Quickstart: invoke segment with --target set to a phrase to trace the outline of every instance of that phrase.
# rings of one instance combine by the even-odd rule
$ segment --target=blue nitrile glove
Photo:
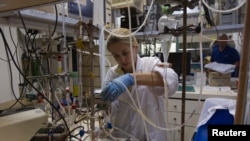
[[[104,101],[108,101],[112,102],[119,97],[122,93],[126,91],[126,88],[125,89],[124,84],[126,87],[130,86],[134,85],[134,79],[132,75],[128,73],[126,74],[121,76],[107,83],[107,84],[103,89],[101,93],[102,98]]]

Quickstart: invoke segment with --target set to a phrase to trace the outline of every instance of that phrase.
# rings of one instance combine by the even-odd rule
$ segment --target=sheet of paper
[[[208,64],[206,64],[205,67],[206,68],[222,73],[230,73],[234,72],[235,68],[235,65],[227,64],[225,64],[214,62]]]

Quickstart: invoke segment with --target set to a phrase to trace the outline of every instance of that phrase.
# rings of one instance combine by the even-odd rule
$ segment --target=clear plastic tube
[[[147,141],[149,141],[149,138],[147,126],[145,120],[143,120],[143,124],[145,129],[146,137]],[[142,110],[140,102],[138,95],[138,91],[139,90],[135,89],[136,93],[136,98],[139,110]],[[132,40],[132,36],[129,36],[130,46],[130,52],[133,52]],[[130,7],[128,4],[128,11],[129,19],[131,19]],[[129,29],[131,29],[131,20],[129,20]],[[132,54],[131,57],[132,62],[136,62],[134,61],[134,57]],[[135,67],[136,66],[132,65],[133,72],[135,72]],[[135,77],[134,80],[135,78],[135,84],[137,87],[137,82]]]
[[[65,3],[62,3],[62,17],[61,15],[62,19],[62,26],[63,42],[63,48],[61,48],[65,51],[67,48],[66,38],[67,34],[66,36],[65,21]],[[68,65],[67,61],[69,60],[67,60],[68,58],[67,54],[64,54],[63,57],[63,70],[64,72],[68,72]],[[66,86],[70,85],[68,84],[69,80],[68,82],[68,77],[66,76],[65,75],[64,80]]]
[[[83,98],[83,94],[82,81],[82,53],[78,53],[79,58],[78,61],[79,61],[78,64],[78,72],[79,76],[78,74],[79,86],[79,90],[78,99],[79,107],[81,110]]]
[[[82,21],[82,14],[81,9],[80,0],[77,0],[78,9],[79,11],[80,21]]]
[[[206,7],[214,12],[225,13],[233,12],[233,11],[237,10],[243,6],[246,2],[246,0],[244,0],[244,1],[240,3],[241,4],[236,7],[228,10],[221,10],[215,9],[211,7],[207,4],[208,3],[204,1],[206,0],[202,0],[203,3]]]
[[[137,30],[132,33],[128,35],[121,35],[113,33],[108,29],[105,28],[104,30],[110,34],[111,34],[118,37],[128,37],[132,35],[134,35],[139,31],[140,31],[143,26],[144,28],[144,24],[145,25],[148,18],[153,5],[155,0],[152,0],[147,13],[143,22],[138,28]]]
[[[105,87],[104,86],[104,82],[106,71],[105,63],[105,59],[102,58],[105,58],[105,48],[104,33],[104,27],[102,27],[99,38],[99,50],[101,57],[99,58],[100,62],[100,66],[101,82],[101,88]]]
[[[55,98],[57,102],[60,107],[60,108],[67,117],[68,117],[68,115],[65,109],[62,105],[58,97],[59,94],[62,95],[62,93],[61,89],[57,88],[55,91]]]

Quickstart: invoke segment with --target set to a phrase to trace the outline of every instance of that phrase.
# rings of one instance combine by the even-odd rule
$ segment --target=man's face
[[[224,47],[223,48],[227,45],[228,42],[226,41],[228,40],[227,36],[223,36],[223,35],[219,38],[219,42],[218,42],[220,47]]]
[[[136,60],[137,51],[137,47],[135,46],[133,46],[133,52],[130,51],[130,47],[129,45],[122,42],[119,42],[112,44],[109,46],[109,50],[118,64],[127,72],[132,73],[133,71],[132,64],[135,64]],[[133,56],[134,62],[132,62],[131,55]]]

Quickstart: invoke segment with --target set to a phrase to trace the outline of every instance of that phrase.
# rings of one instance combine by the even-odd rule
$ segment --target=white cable
[[[177,126],[173,128],[164,128],[157,125],[144,114],[141,109],[138,108],[135,102],[133,97],[132,96],[132,95],[124,83],[118,80],[119,83],[123,85],[123,86],[129,94],[128,94],[131,100],[134,105],[132,105],[126,101],[123,102],[127,102],[129,106],[139,113],[145,121],[154,127],[161,130],[176,130],[180,128],[182,126],[184,126],[184,124]]]
[[[65,27],[66,29],[65,22],[66,24],[65,20],[66,16],[65,18],[65,3],[62,3],[62,26],[63,40],[63,49],[66,49],[67,48],[66,39],[67,34],[66,36],[66,31]],[[64,54],[63,57],[63,70],[64,72],[68,72],[68,67],[67,58],[67,54]],[[68,85],[68,77],[64,77],[64,80],[67,87]]]
[[[220,40],[212,38],[202,34],[203,35],[199,35],[206,39],[213,41],[232,41],[230,39],[226,40]],[[238,39],[239,40],[235,39],[232,39],[235,41],[241,41]]]
[[[193,116],[199,107],[200,103],[201,105],[201,101],[203,90],[204,84],[203,84],[205,77],[204,79],[203,74],[207,72],[204,72],[203,66],[203,48],[202,44],[203,40],[202,42],[203,33],[202,35],[203,31],[203,26],[201,26],[201,31],[199,35],[200,39],[199,37],[199,45],[200,49],[199,47],[200,53],[200,70],[201,74],[200,78],[201,76],[200,81],[200,89],[199,93],[198,102],[195,107],[194,109],[187,120],[186,119],[185,123],[189,121]],[[199,6],[201,7],[201,2]],[[197,78],[197,75],[196,76]]]
[[[78,9],[80,20],[81,21],[83,21],[81,9],[80,2],[80,0],[77,0]]]
[[[136,102],[135,102],[133,97],[132,96],[132,95],[124,83],[118,80],[119,83],[123,85],[123,86],[126,90],[127,91],[130,98],[133,104],[132,106],[131,104],[126,101],[123,101],[127,103],[128,103],[129,106],[136,111],[142,116],[143,121],[147,121],[147,123],[148,123],[154,127],[161,130],[176,130],[180,128],[177,126],[176,127],[171,129],[167,128],[164,128],[157,125],[146,116],[139,107],[138,108]],[[185,126],[183,125],[185,124],[181,125],[181,126]]]
[[[103,88],[105,84],[104,83],[106,71],[106,67],[105,64],[106,66],[105,60],[106,60],[105,56],[105,52],[106,48],[105,43],[104,26],[103,28],[102,26],[99,38],[99,49],[100,55],[101,57],[99,58],[100,62],[100,73],[101,77],[100,75],[101,81],[101,88]],[[111,66],[110,63],[109,65]]]
[[[71,109],[70,100],[71,102],[70,98],[70,94],[68,91],[66,94],[66,98],[68,113],[68,121],[70,126],[73,122],[73,120],[69,120],[72,118],[70,117],[74,115],[71,115]]]
[[[118,80],[119,83],[123,85],[123,86],[126,90],[127,91],[129,96],[131,100],[133,105],[132,105],[126,101],[123,102],[127,102],[129,105],[131,107],[141,115],[143,119],[149,123],[149,124],[158,129],[163,130],[176,130],[181,128],[179,127],[186,125],[184,124],[180,125],[173,128],[164,128],[157,125],[146,116],[139,107],[138,108],[136,102],[135,102],[133,97],[132,96],[132,95],[125,84],[122,82]]]
[[[137,140],[140,141],[137,139],[133,136],[127,133],[119,128],[115,127],[112,127],[117,130],[118,130],[124,134],[125,134],[130,137],[134,140]]]
[[[111,140],[115,141],[119,141],[119,138],[115,137],[110,133],[108,132],[104,129],[103,128],[104,133],[110,137],[111,139]]]
[[[138,109],[133,108],[133,106],[129,103],[128,103],[130,107],[131,107],[140,114],[145,121],[147,121],[147,123],[148,123],[154,127],[161,130],[165,130],[169,131],[172,130],[176,130],[180,128],[180,127],[186,125],[184,124],[177,126],[173,127],[175,128],[167,128],[161,127],[157,125],[150,119],[141,111]]]
[[[161,64],[157,66],[160,67],[162,67],[164,70],[165,75],[166,74],[164,79],[163,77],[164,87],[164,109],[165,115],[164,113],[165,119],[164,117],[165,122],[165,126],[167,129],[168,125],[168,103],[169,97],[168,92],[167,75],[167,70],[169,66],[168,60],[169,52],[171,47],[170,43],[172,36],[173,35],[169,36],[161,35],[160,36],[162,40],[162,49],[164,60],[165,61]]]
[[[140,114],[145,121],[154,127],[161,130],[168,130],[166,131],[171,130],[176,130],[180,128],[182,126],[184,126],[184,124],[177,126],[173,128],[164,128],[157,125],[152,121],[143,113],[141,109],[138,108],[131,94],[130,93],[130,92],[126,86],[125,85],[125,84],[120,81],[117,81],[120,83],[124,86],[126,90],[129,94],[128,94],[130,98],[131,99],[133,104],[134,104],[134,106],[129,103],[126,101],[123,102],[127,102],[131,108],[132,108]]]
[[[227,10],[221,10],[215,9],[209,6],[205,1],[206,0],[202,0],[203,3],[206,7],[214,12],[225,13],[233,12],[233,11],[237,10],[243,6],[246,2],[246,0],[242,0],[244,1],[240,3],[237,7]]]
[[[142,112],[140,107],[137,107],[137,105],[134,100],[132,96],[126,86],[124,86],[127,90],[132,101],[134,106],[133,106],[130,104],[129,104],[132,108],[134,107],[135,110],[141,115],[143,119],[147,121],[148,123],[157,128],[163,130],[175,130],[180,128],[176,126],[176,127],[172,129],[164,128],[160,127],[156,125],[143,114],[143,112]],[[150,10],[151,12],[150,8],[151,9],[154,2],[154,0],[152,0],[151,4],[145,19],[144,20],[143,24],[134,32],[130,34],[126,35],[121,35],[113,33],[106,29],[104,30],[106,31],[110,34],[115,35],[113,36],[124,37],[130,37],[130,48],[132,48],[131,42],[132,43],[131,39],[131,35],[133,35],[137,33],[144,25],[148,17]],[[133,72],[135,72],[134,65],[133,66]],[[140,103],[138,102],[138,106],[140,106]],[[130,24],[130,30],[131,28],[131,22]],[[129,12],[129,17],[130,15],[130,10]],[[132,61],[133,63],[133,59],[132,57]],[[148,136],[147,134],[147,138],[148,140]],[[144,125],[145,127],[147,126],[145,125]],[[148,134],[148,132],[145,133]],[[182,126],[184,125],[179,125]],[[137,86],[136,84],[135,86]],[[138,96],[137,94],[136,96]],[[138,100],[138,98],[136,99]]]
[[[139,110],[142,110],[140,102],[138,95],[137,83],[136,78],[137,77],[134,77],[135,81],[134,79],[135,83],[135,88],[136,94],[135,94]],[[147,126],[145,120],[143,120],[143,124],[145,129],[146,137],[147,141],[149,141],[149,138]],[[130,21],[131,17],[130,8],[129,3],[127,7],[128,8],[128,12],[129,24],[129,28],[131,32],[131,19]],[[133,36],[129,36],[130,48],[130,52],[133,53],[132,37]],[[130,56],[132,61],[132,65],[133,73],[137,71],[135,71],[134,59],[134,55],[132,55]],[[150,8],[149,11],[151,10]]]
[[[60,107],[61,111],[62,110],[66,117],[69,117],[64,107],[62,106],[60,101],[58,97],[58,94],[61,94],[62,96],[62,93],[61,89],[57,88],[55,91],[55,98],[57,102]]]
[[[169,53],[171,46],[170,42],[172,37],[172,35],[168,36],[162,35],[160,36],[162,40],[162,50],[164,59],[163,66],[161,63],[160,65],[162,65],[161,67],[163,67],[164,71],[165,75],[166,73],[164,80],[163,78],[164,86],[164,109],[165,115],[164,113],[165,117],[164,119],[165,121],[165,126],[167,129],[168,125],[168,103],[169,97],[168,92],[167,75],[167,70],[169,66],[168,59]]]
[[[163,130],[171,130],[180,129],[178,128],[184,125],[176,126],[175,128],[171,128],[173,129],[159,127],[157,126],[143,114],[139,107],[137,109],[137,105],[135,103],[131,94],[129,94],[130,97],[134,105],[134,106],[129,105],[132,107],[134,107],[137,112],[141,115],[142,115],[143,119],[145,119],[148,123],[157,128]],[[123,35],[115,34],[106,29],[104,30],[106,31],[110,34],[115,35],[113,36],[124,37],[130,37],[132,35],[136,34],[141,28],[142,27],[144,26],[145,22],[148,17],[150,10],[149,10],[148,11],[148,12],[145,19],[144,20],[143,24],[134,32],[128,35]],[[237,9],[243,5],[245,1],[241,3],[242,4],[238,6]],[[217,11],[220,12],[232,12],[228,10],[229,11]],[[153,0],[151,4],[149,9],[151,8],[154,0]],[[202,88],[200,94],[200,96],[202,92]],[[202,65],[204,63],[201,63],[201,67]],[[131,30],[131,26],[130,24],[130,28]],[[206,7],[210,8],[209,6]],[[207,4],[205,3],[204,3],[205,5]],[[201,48],[203,47],[201,46],[200,46]],[[199,50],[202,51],[202,49]],[[134,72],[134,67],[133,70]],[[203,73],[203,68],[202,71]],[[129,92],[128,89],[127,91]],[[235,7],[234,9],[236,9]],[[211,10],[213,10],[212,8]],[[131,41],[131,37],[130,40]],[[131,42],[129,43],[131,44]],[[140,105],[139,103],[138,105]],[[202,57],[201,58],[202,60]]]
[[[51,114],[51,105],[47,102],[44,107],[44,111],[48,114],[48,118],[49,117],[53,116]],[[40,82],[37,82],[41,89],[42,93],[43,94],[45,98],[49,99],[50,92],[48,95],[48,97],[47,97],[43,87],[42,86]],[[49,101],[51,101],[50,99]]]
[[[82,62],[82,53],[78,53],[77,56],[78,54],[78,61],[77,59],[78,67],[78,77],[77,75],[79,82],[78,80],[79,85],[78,83],[79,87],[78,94],[78,101],[80,110],[82,108],[83,98],[83,93],[82,78],[82,67],[81,67],[83,63]],[[82,25],[80,25],[79,34],[79,36],[77,40],[78,40],[77,43],[80,39],[81,41],[82,35]]]
[[[78,100],[80,110],[82,108],[83,94],[82,78],[82,63],[83,65],[82,60],[82,53],[77,54],[79,55],[78,62],[78,75],[79,83],[78,81],[79,85],[78,83],[79,87],[79,90],[78,95],[79,93],[78,97],[79,95]]]
[[[149,118],[145,117],[144,113],[143,115],[140,105],[141,106],[139,101],[138,94],[136,94],[137,98],[138,107],[137,109],[137,105],[134,100],[131,94],[130,94],[129,90],[127,90],[129,93],[129,95],[135,107],[135,110],[139,112],[138,113],[142,115],[143,119],[148,119]],[[121,35],[115,34],[111,32],[106,30],[106,31],[115,36],[122,37],[130,37],[130,46],[131,52],[133,52],[132,49],[132,44],[131,35],[133,35],[140,30],[140,29],[144,24],[142,24],[142,26],[136,31],[135,32],[128,35]],[[153,0],[151,4],[145,19],[144,22],[145,23],[146,20],[148,16],[149,12],[152,7],[152,5],[154,1],[155,0]],[[145,129],[146,131],[147,129],[147,127],[144,120],[143,120],[144,122],[143,121]],[[147,140],[149,140],[148,134],[147,130],[146,132]],[[133,64],[133,72],[135,72],[135,69]],[[129,26],[131,30],[131,23],[129,23]],[[132,62],[134,62],[134,58],[132,56]],[[130,14],[130,10],[128,10],[129,14],[129,16],[131,16]],[[151,124],[154,124],[156,126],[155,124],[151,122]],[[129,105],[132,107],[134,106]],[[134,85],[137,86],[137,84]],[[125,88],[127,87],[125,86],[124,86]],[[136,80],[135,81],[136,83]],[[122,82],[121,83],[122,85]]]
[[[111,32],[108,28],[107,30],[105,26],[104,29],[104,30],[110,34],[118,37],[128,37],[132,35],[134,35],[139,31],[140,31],[143,26],[145,25],[151,10],[154,3],[154,0],[152,0],[149,8],[144,20],[142,24],[140,24],[142,25],[138,27],[138,29],[130,34],[126,35],[122,35]]]
[[[120,138],[114,137],[112,134],[112,132],[115,130],[112,130],[115,129],[119,131],[125,135],[126,135],[134,140],[138,141],[137,140],[139,139],[137,139],[133,136],[130,134],[129,134],[123,130],[114,126],[113,126],[111,131],[110,129],[110,132],[107,132],[105,128],[103,129],[104,133],[112,139],[115,140],[120,140]]]
[[[139,107],[137,107],[136,101],[135,103],[133,96],[132,98],[132,94],[124,83],[118,80],[115,80],[118,82],[123,85],[123,86],[126,90],[127,91],[130,98],[133,104],[136,109],[139,109]],[[135,87],[135,89],[136,89],[136,88]],[[126,102],[126,101],[125,100],[125,102]]]
[[[41,88],[42,94],[45,96],[43,97],[47,97],[45,93],[44,89],[41,84],[40,82],[37,82],[39,86]]]
[[[202,102],[201,101],[201,98],[203,90],[204,83],[203,85],[204,79],[207,79],[203,77],[204,72],[205,74],[203,67],[203,50],[202,41],[203,43],[202,38],[203,28],[201,25],[201,30],[200,34],[199,38],[200,36],[199,40],[200,52],[200,68],[201,74],[200,78],[201,76],[200,83],[200,90],[199,94],[198,103]],[[195,109],[196,110],[197,109],[199,104],[198,104]],[[197,75],[196,76],[197,78]]]
[[[178,127],[184,126],[184,123],[183,125],[177,126],[176,127],[171,129],[167,128],[163,128],[156,125],[149,119],[147,118],[149,117],[145,116],[140,107],[137,108],[134,108],[134,110],[136,110],[143,118],[145,120],[150,124],[155,127],[162,130],[175,130],[180,128]],[[130,93],[129,95],[130,97],[135,107],[136,107],[136,105],[134,101],[132,96],[131,95]],[[134,107],[132,105],[128,103],[132,108]],[[121,36],[123,37],[127,37],[128,36]],[[130,39],[130,45],[131,43],[131,38]],[[167,88],[168,87],[165,87],[165,91]],[[124,85],[121,81],[120,83]],[[130,34],[128,37],[131,37]],[[133,59],[132,57],[132,61],[133,63]],[[124,86],[125,88],[127,87],[125,86]],[[138,104],[139,106],[140,106],[140,104]],[[130,47],[132,46],[131,44]],[[127,91],[129,92],[128,89]],[[167,96],[166,98],[168,98]],[[166,102],[165,104],[167,104]],[[134,70],[133,71],[134,73]],[[165,106],[166,108],[166,105]]]
[[[167,97],[169,97],[168,92],[168,87],[167,82],[164,78],[163,80],[164,84],[164,97],[165,95],[164,100],[165,98],[164,104],[165,116],[164,121],[165,119],[165,125],[167,129],[168,126],[168,102],[169,98]],[[168,68],[164,69],[165,70]]]
[[[102,54],[97,53],[93,53],[93,55],[98,56],[104,59],[107,61],[109,68],[111,68],[111,64],[109,60],[108,61],[107,57],[100,55]],[[79,49],[75,49],[76,51],[86,54],[90,54],[90,52],[81,50]],[[103,57],[104,57],[105,58],[103,58]]]

